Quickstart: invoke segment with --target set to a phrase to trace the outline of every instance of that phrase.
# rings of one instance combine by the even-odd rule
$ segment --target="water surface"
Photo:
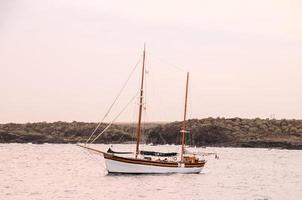
[[[0,144],[0,200],[41,199],[45,200],[66,199],[94,200],[101,199],[172,199],[176,200],[191,199],[205,199],[209,200],[224,199],[236,200],[249,199],[302,199],[302,151],[288,150],[279,150],[240,148],[198,148],[197,151],[216,152],[220,156],[219,161],[210,156],[204,170],[201,174],[186,175],[182,174],[164,175],[137,175],[111,176],[106,175],[103,157],[92,155],[72,144],[45,144],[41,145],[27,144]],[[122,148],[131,149],[132,145],[115,145],[116,149]],[[159,146],[158,150],[164,150],[175,147]],[[105,149],[106,145],[95,145],[96,148]]]

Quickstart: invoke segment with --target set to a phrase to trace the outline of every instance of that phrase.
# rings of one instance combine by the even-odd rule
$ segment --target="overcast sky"
[[[146,91],[147,95],[145,121],[173,121],[182,119],[186,70],[190,72],[189,118],[219,117],[267,118],[274,114],[276,118],[302,118],[302,0],[192,0],[180,1],[172,0],[132,1],[118,0],[105,1],[101,0],[0,0],[0,123],[15,122],[60,121],[99,121],[103,116],[127,78],[129,73],[142,54],[144,41],[147,46],[147,58]],[[113,118],[139,89],[140,68],[137,68],[127,87],[107,121]],[[118,121],[132,121],[137,119],[137,100],[119,117]]]

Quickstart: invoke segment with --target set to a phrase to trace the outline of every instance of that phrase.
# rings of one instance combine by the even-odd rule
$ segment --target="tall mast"
[[[181,156],[181,160],[182,164],[184,162],[184,158],[185,144],[185,134],[187,133],[186,128],[186,123],[187,107],[187,102],[188,92],[189,76],[189,72],[187,72],[186,88],[185,97],[185,102],[184,113],[184,117],[183,119],[181,132],[182,134],[182,143]]]
[[[135,157],[136,159],[139,153],[139,147],[141,131],[141,121],[142,115],[143,99],[143,91],[144,81],[145,65],[145,44],[144,47],[143,55],[142,72],[141,83],[140,92],[139,109],[138,123],[137,128],[137,135],[136,150]]]

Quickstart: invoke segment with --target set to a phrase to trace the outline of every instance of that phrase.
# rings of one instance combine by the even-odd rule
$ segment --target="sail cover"
[[[170,157],[177,156],[177,153],[176,152],[166,153],[161,152],[149,151],[140,151],[140,153],[141,155],[152,156],[166,157]],[[118,154],[131,154],[134,152],[123,152],[113,151],[110,147],[107,151],[107,153]]]
[[[132,152],[121,152],[113,151],[110,147],[107,151],[107,153],[118,154],[132,154]]]
[[[177,156],[177,153],[176,152],[166,153],[161,152],[149,151],[140,151],[140,154],[143,155],[155,156],[166,157],[170,157]]]

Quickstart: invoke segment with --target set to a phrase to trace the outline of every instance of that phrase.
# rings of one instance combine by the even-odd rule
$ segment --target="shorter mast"
[[[181,163],[185,162],[184,161],[185,145],[185,135],[187,132],[186,128],[186,124],[187,108],[187,104],[188,92],[189,76],[189,72],[187,72],[186,88],[185,95],[185,102],[184,113],[184,117],[183,119],[181,132],[182,134],[182,140],[181,157]]]
[[[138,122],[137,129],[137,135],[136,148],[135,157],[136,159],[139,153],[139,147],[141,131],[141,121],[142,115],[143,99],[143,95],[144,81],[145,65],[145,44],[144,47],[143,56],[142,71],[141,84],[140,93],[139,110]]]

